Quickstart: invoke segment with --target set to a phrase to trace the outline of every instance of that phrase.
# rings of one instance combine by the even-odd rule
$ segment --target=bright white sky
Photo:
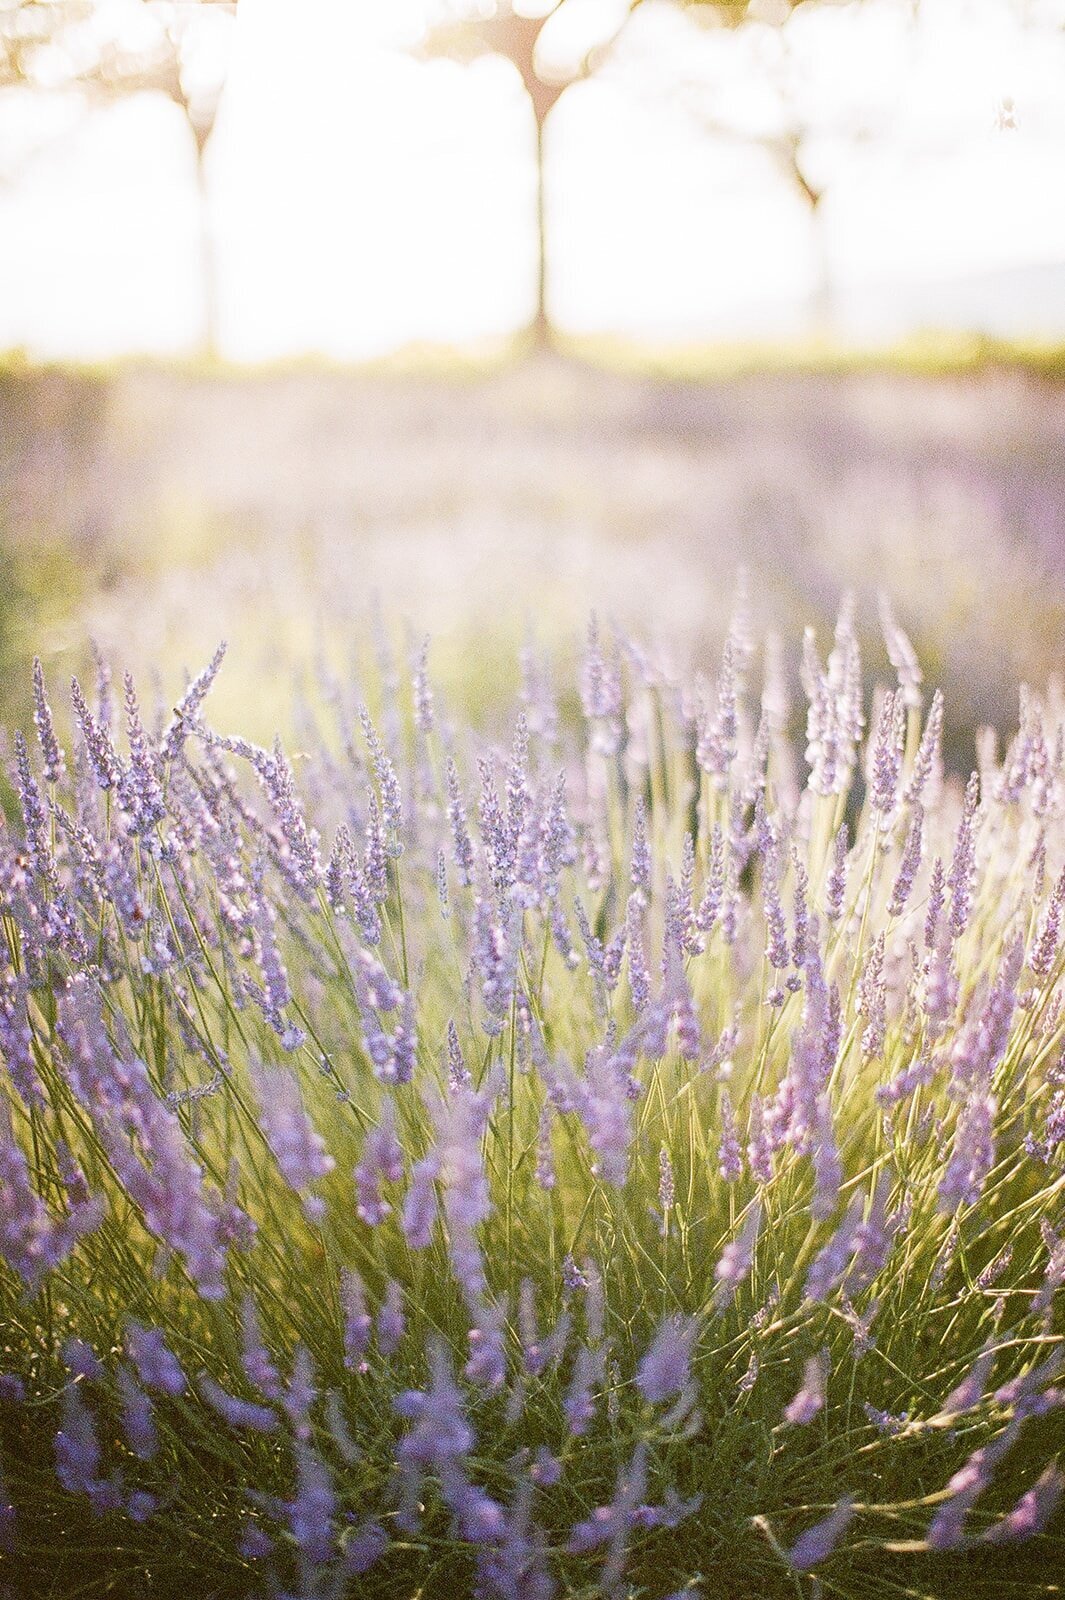
[[[807,212],[762,145],[705,129],[707,124],[758,136],[780,128],[789,108],[811,132],[807,161],[827,186],[822,219],[841,331],[872,339],[924,324],[975,324],[1006,333],[1065,334],[1065,41],[1059,0],[1029,0],[1027,24],[1011,0],[925,0],[916,30],[908,0],[868,0],[795,17],[784,30],[749,27],[737,33],[697,25],[667,0],[647,0],[598,78],[570,89],[549,122],[548,175],[552,311],[560,327],[675,339],[800,332],[815,279],[816,236]],[[223,350],[237,359],[316,351],[345,359],[372,355],[416,340],[453,341],[505,333],[527,320],[533,280],[532,118],[513,68],[499,60],[422,62],[407,53],[431,0],[240,0],[234,57],[210,156],[211,214],[220,263]],[[200,329],[199,222],[190,139],[179,111],[146,96],[82,118],[65,105],[8,110],[0,139],[12,144],[70,124],[15,180],[0,181],[0,346],[22,344],[39,354],[87,356],[193,348]],[[620,0],[566,0],[580,42],[607,28]],[[1032,268],[1048,270],[961,293],[956,281]],[[1059,5],[1056,31],[1038,24],[1039,6]],[[564,58],[568,41],[560,14],[551,53]]]

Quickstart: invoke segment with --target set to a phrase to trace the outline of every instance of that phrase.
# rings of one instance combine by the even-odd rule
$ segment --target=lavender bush
[[[132,679],[72,687],[72,716],[55,719],[38,665],[34,739],[11,744],[12,821],[0,835],[2,1428],[0,1543],[11,1593],[340,1596],[623,1597],[1052,1593],[1065,1551],[1053,1519],[1062,1487],[1065,1192],[1065,702],[1022,691],[1019,730],[1001,756],[987,737],[967,784],[943,772],[942,710],[888,606],[882,616],[894,681],[867,696],[848,602],[826,657],[811,633],[803,644],[806,756],[789,738],[793,686],[738,609],[713,673],[685,682],[634,640],[591,624],[574,692],[531,647],[522,655],[520,706],[493,732],[449,718],[420,648],[405,678],[385,652],[357,683],[328,678],[301,711],[299,748],[264,748],[210,727],[205,709],[222,651],[165,714],[146,713]]]

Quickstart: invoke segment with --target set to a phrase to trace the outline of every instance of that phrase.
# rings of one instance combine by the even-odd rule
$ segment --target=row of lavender
[[[176,1539],[237,1592],[368,1593],[400,1564],[417,1588],[534,1600],[560,1593],[690,1592],[737,1547],[767,1595],[813,1568],[860,1573],[863,1549],[901,1561],[1022,1541],[1039,1551],[1061,1490],[1056,1290],[1065,1273],[1062,1224],[1065,707],[1022,694],[1020,728],[1001,760],[989,736],[967,786],[943,776],[939,695],[926,705],[913,649],[885,607],[885,636],[898,681],[866,706],[852,613],[845,603],[827,661],[806,637],[806,764],[793,744],[791,693],[772,639],[759,657],[740,606],[713,678],[684,683],[630,639],[589,630],[576,700],[559,699],[549,662],[525,651],[520,708],[501,747],[442,713],[421,651],[406,686],[387,651],[360,686],[323,675],[316,709],[302,705],[298,757],[213,732],[201,715],[222,651],[167,714],[145,717],[128,675],[122,717],[102,661],[91,699],[75,681],[69,730],[58,732],[36,664],[36,749],[16,733],[10,757],[14,821],[0,839],[0,1043],[6,1068],[0,1141],[5,1320],[3,1541],[15,1564],[72,1541],[87,1510],[120,1562],[135,1528],[143,1579]],[[28,1440],[47,1416],[53,1437],[46,1466]],[[746,1442],[767,1462],[735,1475]]]

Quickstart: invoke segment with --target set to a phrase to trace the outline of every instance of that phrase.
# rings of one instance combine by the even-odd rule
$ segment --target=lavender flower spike
[[[50,785],[60,783],[66,775],[66,764],[65,757],[56,737],[52,712],[46,693],[43,671],[39,657],[35,656],[33,661],[34,721],[43,758],[45,778]]]
[[[179,1363],[166,1344],[162,1334],[158,1329],[145,1326],[131,1319],[126,1324],[126,1344],[141,1383],[171,1396],[184,1394],[186,1387],[186,1378]]]
[[[686,1388],[691,1381],[690,1362],[692,1348],[698,1334],[698,1322],[693,1318],[667,1318],[660,1326],[651,1345],[639,1364],[636,1377],[636,1385],[645,1400],[653,1404],[661,1403]]]
[[[175,706],[172,718],[163,733],[159,748],[160,759],[165,763],[171,762],[176,758],[196,720],[197,714],[216,678],[226,651],[226,642],[222,641],[217,648],[209,664],[192,680]]]
[[[320,1221],[325,1209],[322,1199],[308,1192],[312,1185],[332,1171],[336,1164],[303,1107],[298,1081],[294,1074],[280,1068],[252,1067],[251,1073],[261,1108],[263,1133],[287,1183],[302,1197],[306,1214],[311,1221]]]
[[[827,1351],[808,1359],[805,1365],[802,1385],[795,1396],[785,1409],[784,1416],[786,1423],[793,1425],[806,1425],[825,1407],[825,1388],[828,1372],[828,1362]]]
[[[1023,1494],[1005,1518],[986,1531],[982,1536],[984,1542],[994,1544],[1009,1543],[1032,1537],[1044,1530],[1060,1499],[1065,1488],[1065,1477],[1053,1463],[1042,1474],[1030,1490]]]
[[[829,1515],[805,1531],[784,1555],[789,1564],[795,1571],[806,1571],[827,1559],[833,1552],[854,1516],[854,1504],[851,1497],[844,1497]]]

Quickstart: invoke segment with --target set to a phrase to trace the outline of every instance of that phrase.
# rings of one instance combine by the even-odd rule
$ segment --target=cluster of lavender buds
[[[893,681],[867,684],[849,598],[827,650],[810,632],[794,662],[807,706],[792,713],[780,644],[759,651],[744,604],[720,647],[690,675],[620,632],[593,621],[576,665],[524,651],[519,703],[463,718],[433,679],[432,644],[418,644],[405,681],[385,643],[300,697],[297,744],[265,747],[211,726],[209,698],[222,650],[171,705],[152,707],[126,672],[123,707],[74,683],[67,712],[33,662],[33,726],[6,745],[6,821],[0,832],[0,1486],[0,1587],[24,1595],[84,1592],[80,1552],[92,1546],[102,1593],[169,1594],[176,1565],[207,1593],[325,1600],[405,1594],[509,1600],[836,1593],[951,1593],[950,1562],[1010,1562],[1012,1592],[1032,1593],[1063,1554],[1065,1129],[1065,696],[1024,690],[1013,737],[981,736],[975,770],[950,771],[942,754],[946,711],[888,606],[882,612]]]

